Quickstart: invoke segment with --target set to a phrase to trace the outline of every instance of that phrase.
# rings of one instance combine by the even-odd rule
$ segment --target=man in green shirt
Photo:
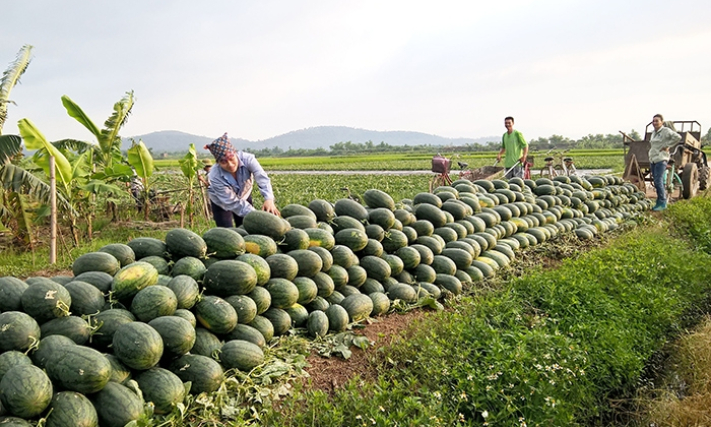
[[[506,170],[505,177],[507,178],[518,177],[523,178],[523,165],[526,160],[528,152],[528,145],[521,132],[513,129],[514,119],[510,116],[505,118],[505,125],[507,132],[503,134],[501,149],[498,154],[497,161],[500,161],[502,157],[505,153],[504,162],[504,166]]]

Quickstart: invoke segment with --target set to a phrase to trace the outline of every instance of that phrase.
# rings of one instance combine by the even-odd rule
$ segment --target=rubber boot
[[[666,209],[667,205],[666,201],[661,201],[657,200],[657,202],[653,209],[651,210],[656,211],[661,211]]]

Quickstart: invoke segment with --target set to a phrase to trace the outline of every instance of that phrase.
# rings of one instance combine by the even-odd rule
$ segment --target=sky
[[[711,122],[711,3],[707,0],[546,0],[469,1],[200,0],[123,0],[117,3],[92,0],[6,0],[3,4],[3,27],[0,33],[0,71],[11,65],[23,44],[33,45],[33,60],[10,96],[9,117],[1,133],[17,133],[17,121],[28,117],[49,140],[72,138],[92,141],[93,136],[66,113],[60,97],[68,95],[100,127],[111,114],[114,103],[133,90],[136,104],[120,135],[127,137],[169,129],[215,138],[227,131],[230,136],[258,141],[300,129],[321,126],[342,126],[381,131],[414,131],[454,138],[477,138],[504,133],[503,117],[514,116],[515,126],[528,139],[558,135],[576,139],[588,134],[642,131],[656,112],[668,119],[700,121],[705,134]]]

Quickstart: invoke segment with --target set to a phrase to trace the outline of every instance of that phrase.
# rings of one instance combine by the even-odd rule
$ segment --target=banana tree
[[[32,249],[32,231],[33,218],[31,214],[32,200],[48,205],[50,201],[51,190],[48,184],[21,166],[19,159],[22,155],[22,140],[20,136],[14,135],[0,135],[0,225],[12,231],[15,239]],[[72,206],[60,194],[56,201],[65,211],[70,210]]]
[[[66,95],[62,96],[62,103],[69,115],[75,119],[94,135],[98,144],[98,149],[94,150],[95,158],[95,163],[101,167],[101,169],[111,168],[116,164],[120,164],[124,161],[121,152],[121,138],[119,134],[120,129],[127,121],[134,104],[133,91],[128,91],[122,99],[114,104],[112,115],[105,121],[103,129],[99,129],[83,110],[72,100]]]
[[[69,204],[71,208],[64,211],[67,216],[74,243],[79,245],[79,231],[77,225],[78,212],[75,208],[76,198],[76,184],[81,178],[86,176],[87,155],[83,154],[73,159],[73,163],[68,160],[64,153],[48,141],[30,120],[25,118],[18,121],[18,128],[28,150],[39,150],[33,157],[33,162],[42,168],[48,177],[50,173],[49,156],[55,157],[55,173],[58,192]]]
[[[139,142],[132,141],[132,145],[128,151],[128,162],[134,169],[137,175],[140,179],[143,185],[142,191],[142,195],[144,202],[144,220],[148,222],[150,209],[150,184],[149,179],[152,175],[154,170],[154,162],[151,154],[143,142],[139,140]]]
[[[188,211],[190,228],[194,226],[194,188],[197,181],[199,165],[197,155],[194,144],[190,143],[188,152],[179,162],[182,171],[188,182],[189,193],[187,211]]]
[[[112,115],[104,123],[104,128],[100,129],[77,104],[66,95],[62,96],[62,103],[68,114],[85,127],[96,139],[96,144],[70,139],[58,141],[57,146],[72,148],[80,153],[88,151],[89,161],[92,166],[92,178],[96,180],[102,180],[108,183],[119,181],[128,182],[132,175],[132,168],[126,164],[126,160],[121,153],[121,138],[119,134],[120,129],[127,121],[134,104],[133,91],[128,91],[122,99],[114,104]],[[109,201],[109,210],[113,213],[114,219],[118,216],[115,203]]]

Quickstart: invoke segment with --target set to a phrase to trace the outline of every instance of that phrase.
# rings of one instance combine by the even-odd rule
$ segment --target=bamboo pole
[[[57,253],[57,217],[56,194],[56,184],[55,161],[54,155],[49,157],[50,189],[50,242],[49,263],[52,265],[56,263]]]

